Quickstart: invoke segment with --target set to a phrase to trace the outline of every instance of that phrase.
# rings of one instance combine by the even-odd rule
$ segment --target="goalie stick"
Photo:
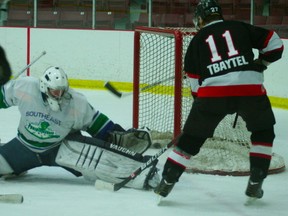
[[[131,95],[134,93],[132,92],[125,92],[125,93],[118,91],[108,80],[104,85],[105,88],[111,92],[111,93],[120,98]],[[165,79],[155,82],[146,86],[142,88],[140,88],[140,92],[142,92],[152,88],[170,80],[172,80],[176,77],[172,76],[170,77],[169,77]]]
[[[17,204],[18,202],[18,204],[23,203],[24,200],[23,195],[19,194],[0,194],[0,203],[13,203]]]
[[[40,55],[29,64],[24,67],[21,71],[14,76],[14,79],[16,79],[29,68],[43,56],[46,55],[46,51],[43,51]]]
[[[123,187],[129,182],[135,178],[139,175],[154,162],[167,150],[174,145],[175,145],[177,140],[180,135],[178,136],[167,144],[166,146],[161,149],[146,162],[136,170],[127,177],[122,181],[118,183],[111,183],[105,182],[101,180],[96,180],[95,185],[96,188],[99,189],[103,189],[101,188],[108,189],[109,189],[113,191],[117,191],[121,189]]]

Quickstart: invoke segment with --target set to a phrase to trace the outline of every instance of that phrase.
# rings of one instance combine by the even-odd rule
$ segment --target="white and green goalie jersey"
[[[43,152],[60,144],[61,141],[71,132],[79,130],[87,131],[91,135],[100,139],[104,137],[111,128],[113,128],[114,124],[107,116],[96,110],[89,104],[85,96],[77,92],[70,88],[66,94],[69,94],[69,97],[64,97],[61,104],[61,111],[53,112],[44,100],[39,87],[39,79],[32,77],[24,77],[16,80],[11,80],[3,86],[1,86],[0,99],[0,108],[8,108],[12,106],[18,106],[21,115],[18,130],[18,139],[20,139],[22,143],[35,152]]]

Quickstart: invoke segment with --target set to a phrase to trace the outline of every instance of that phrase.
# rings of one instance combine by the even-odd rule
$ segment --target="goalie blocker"
[[[79,134],[68,137],[61,145],[57,154],[56,161],[59,165],[74,169],[82,174],[84,178],[90,181],[95,181],[100,180],[111,183],[118,183],[131,174],[135,170],[151,158],[151,156],[142,154],[151,146],[151,139],[149,134],[147,131],[133,129],[126,132],[112,132],[109,140],[116,144],[106,142],[108,146],[98,145],[99,141],[100,140],[90,137],[83,136]],[[155,188],[158,184],[160,179],[156,167],[158,160],[136,178],[129,182],[126,186],[131,188],[140,189],[148,189]]]

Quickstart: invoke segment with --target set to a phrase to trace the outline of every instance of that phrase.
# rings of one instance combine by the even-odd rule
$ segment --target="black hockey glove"
[[[12,73],[11,74],[11,69],[9,64],[6,58],[4,50],[0,47],[0,85],[3,85],[8,82]]]
[[[267,69],[268,63],[264,61],[261,59],[257,59],[253,61],[253,66],[254,70],[261,73],[265,71]]]

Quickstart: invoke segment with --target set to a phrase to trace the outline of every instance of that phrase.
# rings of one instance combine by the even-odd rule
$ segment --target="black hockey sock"
[[[173,183],[178,182],[179,179],[183,172],[184,172],[185,168],[176,164],[169,160],[167,160],[164,166],[164,169],[162,175],[165,180],[170,183]]]

